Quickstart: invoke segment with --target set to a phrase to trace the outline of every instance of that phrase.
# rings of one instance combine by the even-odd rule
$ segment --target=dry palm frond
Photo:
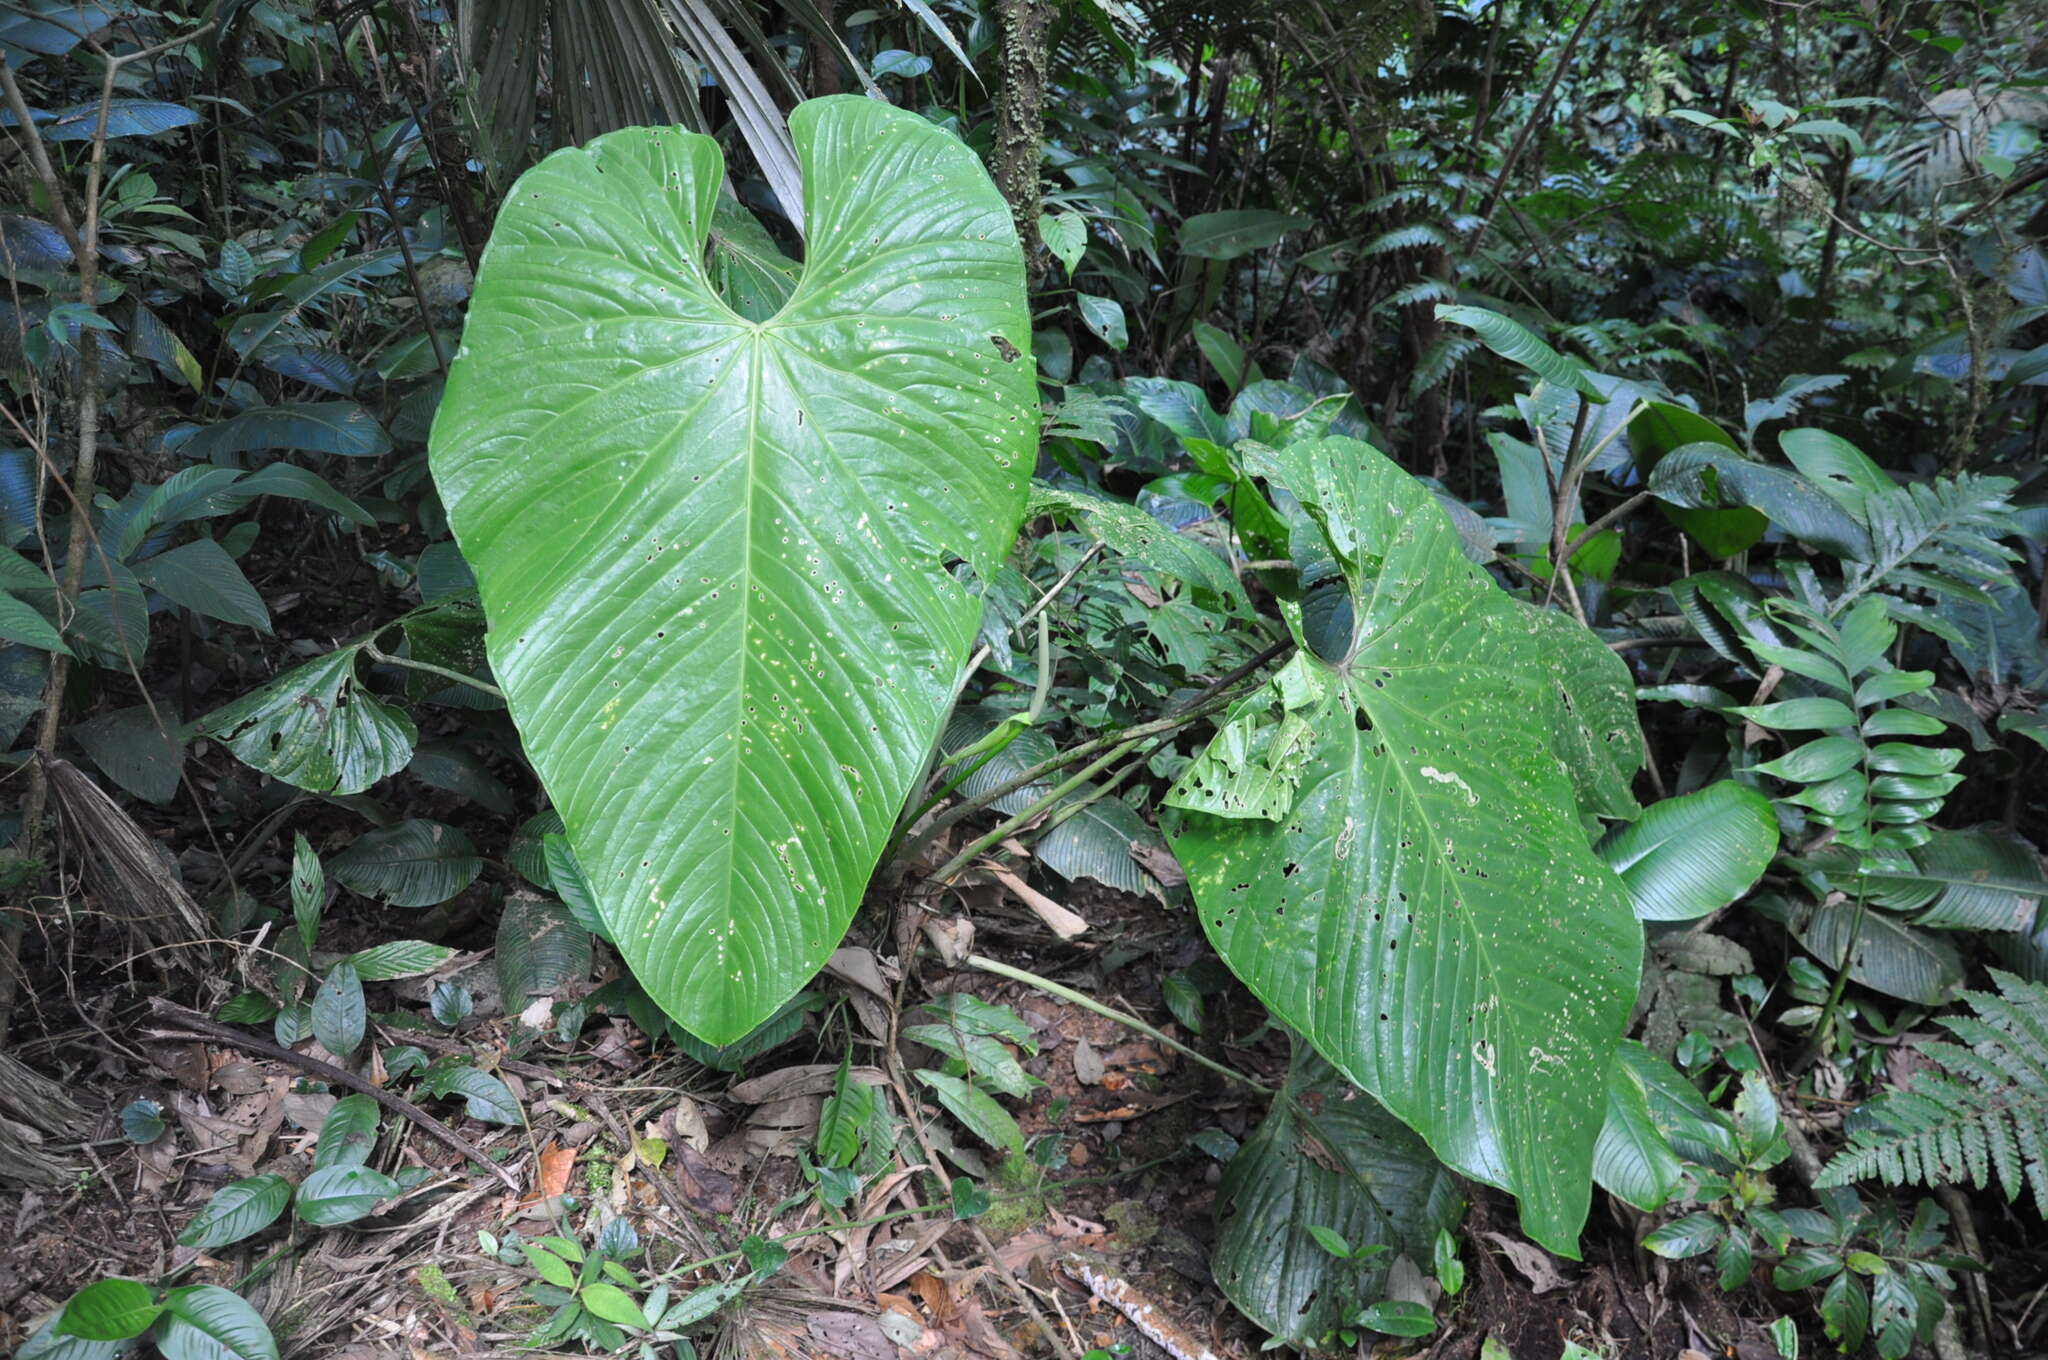
[[[44,1189],[68,1184],[83,1168],[60,1155],[45,1139],[76,1141],[89,1136],[90,1116],[70,1098],[61,1084],[41,1075],[6,1053],[0,1053],[0,1184]]]
[[[2048,94],[2038,90],[1980,86],[1952,88],[1938,93],[1926,102],[1926,115],[1935,124],[1929,138],[1900,154],[1894,171],[1904,195],[1922,203],[1977,176],[1992,130],[2005,123],[2018,123],[2033,127],[2048,126]]]
[[[152,840],[118,804],[76,767],[62,759],[44,759],[53,802],[65,832],[65,846],[76,849],[83,861],[86,884],[103,909],[130,930],[143,948],[191,945],[210,937],[205,914],[187,891]]]

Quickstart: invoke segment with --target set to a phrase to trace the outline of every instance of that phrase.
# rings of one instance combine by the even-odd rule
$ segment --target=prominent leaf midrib
[[[471,320],[478,353],[538,359],[526,388],[515,365],[498,382],[468,377],[437,453],[473,507],[463,528],[483,542],[501,646],[524,659],[500,671],[574,837],[584,837],[626,951],[656,999],[706,1039],[732,1038],[824,958],[851,908],[915,754],[909,751],[972,632],[971,599],[944,568],[958,557],[985,571],[1017,521],[1027,469],[1028,365],[995,369],[994,333],[1028,343],[1028,315],[1003,203],[965,150],[911,115],[846,99],[795,116],[809,156],[813,251],[805,269],[776,268],[774,315],[752,322],[716,296],[710,278],[769,266],[723,236],[705,265],[719,157],[709,141],[640,131],[552,158],[507,205],[506,251],[493,251]],[[546,467],[523,467],[521,450],[547,454]]]
[[[760,413],[764,404],[761,377],[762,330],[755,328],[747,343],[748,389],[754,398],[748,402],[748,427],[743,484],[745,490],[738,516],[744,526],[740,555],[744,578],[737,584],[740,600],[737,631],[740,645],[739,674],[733,723],[741,724],[751,690],[754,659],[751,647],[753,579],[757,573],[753,561],[753,520],[758,483],[757,470]],[[721,880],[727,887],[726,909],[730,912],[733,871],[741,841],[739,822],[748,807],[739,797],[742,775],[748,762],[742,759],[745,743],[737,739],[737,725],[728,760],[731,771],[727,805],[733,809],[735,823],[725,841]],[[728,916],[729,930],[737,924]]]
[[[1405,763],[1387,742],[1387,759],[1401,783],[1405,797],[1415,816],[1429,832],[1428,851],[1423,857],[1426,872],[1432,872],[1442,880],[1438,893],[1449,899],[1457,915],[1459,928],[1474,944],[1480,966],[1489,980],[1496,983],[1503,974],[1487,944],[1484,933],[1477,928],[1475,911],[1455,882],[1457,875],[1450,873],[1436,847],[1443,843],[1434,820],[1427,811],[1426,801],[1412,781]],[[1375,732],[1383,728],[1370,702],[1353,692],[1351,698],[1373,723]],[[1364,767],[1357,757],[1361,753],[1362,738],[1371,734],[1354,732],[1354,770]],[[1426,727],[1429,721],[1422,715],[1390,699],[1389,705],[1407,713]],[[1349,692],[1351,688],[1347,683],[1340,692]]]

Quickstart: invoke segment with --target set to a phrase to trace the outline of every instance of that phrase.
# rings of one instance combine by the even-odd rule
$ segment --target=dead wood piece
[[[523,1193],[523,1187],[511,1172],[491,1161],[479,1148],[417,1105],[345,1069],[217,1023],[162,998],[151,999],[151,1010],[180,1029],[152,1031],[154,1037],[178,1040],[202,1040],[224,1044],[295,1066],[325,1081],[338,1084],[371,1097],[386,1108],[409,1119],[445,1145],[488,1169],[516,1193]]]
[[[1148,1339],[1176,1360],[1218,1360],[1216,1353],[1202,1343],[1128,1282],[1110,1273],[1097,1263],[1082,1255],[1070,1253],[1060,1259],[1059,1265],[1067,1274],[1086,1285],[1094,1296],[1117,1310]]]
[[[68,761],[50,757],[43,761],[51,794],[70,843],[80,848],[86,883],[103,909],[122,923],[149,948],[192,946],[211,935],[204,913],[159,852],[156,842],[97,784]],[[203,960],[187,957],[190,951],[173,948],[168,957],[198,964]]]
[[[64,1156],[50,1140],[77,1142],[89,1137],[91,1118],[56,1081],[48,1079],[5,1052],[0,1052],[0,1185],[34,1188],[53,1188],[72,1183],[85,1166]]]

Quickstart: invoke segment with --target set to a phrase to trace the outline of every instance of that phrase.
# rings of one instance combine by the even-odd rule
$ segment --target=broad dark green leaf
[[[546,876],[574,921],[592,935],[609,943],[612,939],[608,926],[602,916],[595,894],[575,857],[566,837],[557,831],[544,835],[542,847]]]
[[[582,982],[589,972],[592,959],[591,936],[560,903],[521,891],[507,896],[496,936],[496,968],[502,997],[509,1012],[517,1014],[533,995],[552,994],[566,984]]]
[[[1612,829],[1596,850],[1625,883],[1639,920],[1688,920],[1725,907],[1740,897],[1760,877],[1776,852],[1780,832],[1770,801],[1755,790],[1725,779],[1693,794],[1662,800],[1649,806],[1638,820]]]
[[[337,1101],[322,1124],[314,1159],[314,1169],[361,1165],[367,1162],[377,1140],[381,1106],[367,1094],[350,1094]]]
[[[433,972],[457,952],[450,947],[417,940],[395,940],[354,953],[348,958],[364,982],[385,981],[419,976]]]
[[[315,1038],[332,1053],[345,1059],[354,1053],[363,1040],[367,1019],[367,1010],[361,979],[350,962],[345,960],[334,965],[316,993],[312,1003],[311,1021]]]
[[[1649,478],[1648,489],[1667,505],[1690,510],[1723,510],[1745,506],[1760,512],[1791,537],[1854,561],[1867,561],[1873,550],[1868,529],[1800,473],[1751,461],[1715,442],[1685,444],[1659,459]]]
[[[783,310],[752,323],[720,301],[702,265],[723,166],[714,141],[677,130],[625,130],[549,157],[514,188],[494,234],[432,437],[434,472],[489,614],[491,664],[623,954],[653,997],[705,1040],[733,1041],[773,1013],[836,948],[940,724],[982,609],[952,563],[990,580],[1020,523],[1036,448],[1037,405],[1021,254],[1006,206],[967,146],[911,112],[844,96],[802,105],[789,120],[804,164],[809,259]]]
[[[391,440],[369,410],[352,401],[292,403],[255,408],[203,429],[184,442],[179,451],[185,458],[232,466],[245,453],[272,450],[292,450],[370,458],[391,451]]]
[[[103,773],[131,794],[154,803],[168,803],[179,792],[183,750],[175,731],[166,731],[162,723],[175,727],[175,716],[140,705],[116,710],[69,726],[68,731]]]
[[[1179,240],[1182,253],[1197,258],[1216,260],[1231,260],[1274,245],[1292,233],[1306,229],[1312,223],[1305,217],[1268,210],[1246,209],[1199,214],[1188,218],[1180,225]]]
[[[295,1211],[300,1220],[315,1226],[332,1226],[355,1221],[369,1215],[380,1201],[398,1193],[398,1183],[383,1173],[362,1164],[337,1164],[317,1169],[309,1174],[296,1193]]]
[[[603,1281],[596,1281],[584,1287],[579,1294],[579,1300],[590,1313],[606,1321],[621,1325],[643,1328],[648,1325],[646,1317],[637,1303],[616,1285]]]
[[[1655,1230],[1644,1239],[1642,1245],[1658,1255],[1673,1259],[1683,1259],[1711,1252],[1728,1230],[1721,1220],[1706,1212],[1695,1212],[1676,1219]]]
[[[1421,1337],[1435,1331],[1436,1319],[1428,1308],[1416,1302],[1401,1300],[1383,1300],[1364,1309],[1355,1317],[1358,1325],[1381,1333],[1404,1337]]]
[[[424,907],[439,904],[465,889],[482,871],[483,863],[467,836],[456,828],[423,819],[409,819],[395,826],[366,832],[327,863],[334,877],[353,890],[400,907]]]
[[[1549,344],[1511,318],[1485,308],[1439,303],[1434,310],[1437,321],[1469,327],[1494,353],[1529,370],[1546,383],[1575,391],[1592,403],[1604,403],[1609,395],[1593,378],[1581,362],[1554,350]]]
[[[1941,1005],[1953,1000],[1965,977],[1963,964],[1953,944],[1938,934],[1914,928],[1875,908],[1858,909],[1852,901],[1811,908],[1795,919],[1795,933],[1801,944],[1830,968],[1838,968],[1847,955],[1852,980],[1898,998],[1926,1005]]]
[[[240,567],[215,539],[201,537],[133,565],[138,579],[180,606],[207,617],[251,627],[263,632],[272,631],[269,616],[263,601]]]
[[[105,102],[104,134],[109,138],[152,136],[198,123],[201,117],[192,110],[177,104],[154,100],[116,98]],[[39,121],[37,126],[44,139],[55,142],[83,142],[92,140],[102,124],[102,103],[96,100],[55,111],[47,121]],[[0,125],[13,126],[12,114],[0,114]]]
[[[1710,443],[1732,450],[1740,448],[1736,440],[1713,421],[1675,403],[1652,401],[1630,422],[1629,436],[1638,469],[1648,476],[1662,457],[1678,448],[1697,443]],[[1660,502],[1659,508],[1717,559],[1734,555],[1759,541],[1770,525],[1767,517],[1748,506],[1730,509],[1682,509]]]
[[[138,1335],[152,1324],[162,1310],[148,1286],[137,1280],[116,1277],[98,1280],[82,1289],[67,1302],[56,1327],[59,1333],[91,1341],[119,1341]]]
[[[60,1334],[58,1330],[63,1318],[61,1311],[29,1337],[15,1353],[14,1360],[112,1360],[122,1348],[122,1343],[114,1341],[96,1341]],[[0,15],[0,24],[6,23],[5,17]]]
[[[287,673],[257,691],[206,716],[197,725],[201,731],[221,739],[240,760],[284,782],[319,794],[357,794],[406,765],[418,734],[409,716],[379,700],[360,684],[356,675],[357,647],[345,647]]]
[[[1020,1154],[1024,1151],[1024,1138],[1013,1116],[986,1093],[969,1082],[929,1070],[918,1070],[913,1075],[932,1092],[941,1104],[975,1136],[999,1151]]]
[[[1641,751],[1632,716],[1612,740],[1561,738],[1590,714],[1627,711],[1632,685],[1620,660],[1583,630],[1560,631],[1469,563],[1432,493],[1365,444],[1337,438],[1287,446],[1257,468],[1292,491],[1316,520],[1357,601],[1355,627],[1337,662],[1311,658],[1331,696],[1311,721],[1316,739],[1290,815],[1276,823],[1185,813],[1172,837],[1205,930],[1223,958],[1272,1011],[1418,1132],[1455,1169],[1518,1194],[1525,1231],[1555,1252],[1571,1255],[1590,1200],[1590,1164],[1606,1104],[1606,1077],[1637,985],[1643,937],[1622,882],[1589,848],[1578,817],[1579,791],[1558,749],[1592,749],[1631,768]],[[1591,673],[1568,698],[1562,675]],[[1589,685],[1613,692],[1593,701]]]
[[[427,1085],[436,1096],[459,1095],[466,1101],[466,1111],[471,1118],[486,1122],[515,1125],[523,1123],[522,1112],[517,1101],[502,1080],[477,1068],[459,1063],[451,1063],[429,1071]]]
[[[200,1285],[173,1289],[166,1299],[167,1320],[155,1339],[166,1360],[278,1360],[278,1347],[262,1315],[237,1294],[218,1286]]]
[[[1652,1115],[1645,1083],[1630,1062],[1618,1058],[1609,1077],[1606,1117],[1595,1150],[1593,1174],[1598,1185],[1642,1212],[1654,1212],[1664,1206],[1679,1189],[1684,1165]]]
[[[177,1238],[180,1245],[203,1250],[213,1250],[244,1239],[269,1226],[284,1212],[292,1197],[292,1184],[281,1176],[266,1174],[240,1180],[220,1188]]]
[[[1211,1264],[1217,1283],[1236,1308],[1275,1336],[1307,1349],[1378,1296],[1397,1252],[1426,1261],[1437,1230],[1455,1225],[1463,1207],[1456,1180],[1403,1124],[1370,1097],[1360,1093],[1304,1045],[1298,1045],[1292,1071],[1264,1120],[1231,1160],[1217,1198],[1217,1240]],[[1335,1233],[1354,1249],[1376,1245],[1394,1249],[1359,1260],[1338,1259],[1315,1240],[1311,1227]]]
[[[19,643],[45,651],[71,655],[71,651],[54,625],[32,606],[11,594],[0,592],[0,639]]]

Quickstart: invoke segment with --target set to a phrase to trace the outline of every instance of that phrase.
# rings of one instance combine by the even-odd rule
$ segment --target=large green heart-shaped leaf
[[[550,156],[516,184],[494,233],[432,436],[432,465],[490,621],[489,655],[516,722],[621,950],[653,998],[707,1042],[732,1042],[772,1014],[837,946],[936,731],[982,612],[964,571],[989,580],[1021,521],[1035,451],[1037,408],[1021,253],[1005,204],[966,145],[915,115],[863,97],[805,103],[790,119],[804,172],[810,255],[782,310],[752,322],[722,303],[703,266],[723,164],[714,141],[675,129],[628,129]]]
[[[1303,649],[1302,662],[1320,675],[1327,699],[1298,713],[1315,731],[1289,812],[1275,821],[1185,812],[1173,840],[1205,929],[1226,962],[1280,1018],[1414,1129],[1455,1169],[1516,1193],[1526,1232],[1553,1251],[1571,1255],[1590,1199],[1590,1165],[1607,1098],[1606,1080],[1638,980],[1643,939],[1621,880],[1589,848],[1567,755],[1634,771],[1641,733],[1612,724],[1631,683],[1624,665],[1585,629],[1562,627],[1504,592],[1463,556],[1455,530],[1429,490],[1362,442],[1329,438],[1250,455],[1248,466],[1289,489],[1313,518],[1353,597],[1355,619],[1340,661],[1327,662]]]

